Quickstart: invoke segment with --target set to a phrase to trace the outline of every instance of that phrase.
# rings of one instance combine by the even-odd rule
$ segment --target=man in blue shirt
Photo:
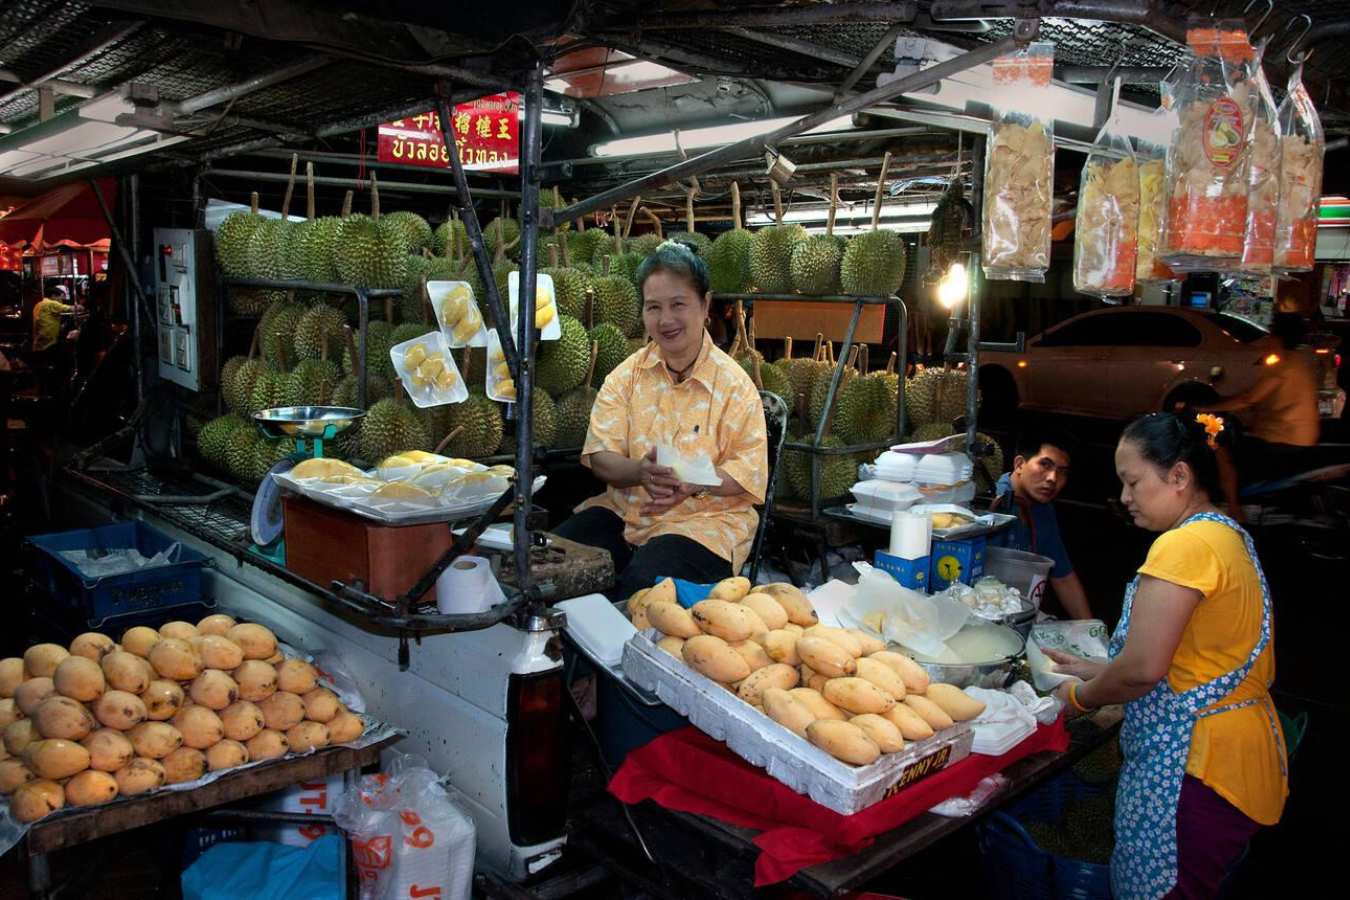
[[[1073,567],[1063,543],[1053,503],[1067,483],[1070,465],[1072,442],[1068,436],[1051,429],[1030,429],[1019,435],[1011,472],[1004,474],[997,483],[997,497],[992,509],[1017,513],[1018,521],[1001,533],[1001,545],[1038,554],[1055,561],[1048,580],[1064,612],[1072,619],[1086,619],[1092,616],[1083,586]]]

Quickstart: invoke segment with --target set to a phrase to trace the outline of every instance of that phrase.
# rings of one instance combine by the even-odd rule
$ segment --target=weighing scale
[[[280,488],[271,475],[288,471],[303,460],[324,457],[324,443],[334,439],[367,414],[359,408],[319,406],[298,406],[264,409],[253,415],[261,434],[270,439],[294,439],[296,449],[289,457],[275,464],[263,478],[255,495],[251,518],[252,552],[279,565],[285,565],[284,527]]]

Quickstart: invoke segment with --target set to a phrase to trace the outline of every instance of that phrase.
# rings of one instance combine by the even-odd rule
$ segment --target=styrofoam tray
[[[561,327],[554,283],[551,275],[539,272],[536,277],[536,290],[544,292],[548,298],[547,304],[552,306],[554,310],[553,318],[542,328],[538,330],[539,339],[546,341],[559,339],[561,335]],[[518,321],[518,313],[520,285],[520,272],[508,273],[508,295],[510,320],[513,328]]]
[[[924,741],[909,743],[898,753],[886,754],[870,766],[854,767],[839,761],[743,701],[722,686],[701,675],[656,646],[649,631],[632,636],[624,647],[622,667],[625,677],[635,685],[654,694],[710,737],[724,741],[732,751],[794,790],[839,813],[850,815],[884,799],[905,785],[969,756],[974,737],[968,723],[958,723]]]

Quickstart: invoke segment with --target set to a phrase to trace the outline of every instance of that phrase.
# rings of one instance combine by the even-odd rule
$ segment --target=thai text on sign
[[[520,93],[506,92],[455,105],[449,130],[453,135],[465,171],[518,174],[519,152]],[[425,113],[380,125],[378,135],[377,158],[381,162],[444,168],[449,162],[441,132],[440,117],[435,111]]]

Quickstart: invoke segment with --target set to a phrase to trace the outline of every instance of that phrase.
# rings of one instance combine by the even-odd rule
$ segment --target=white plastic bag
[[[1050,692],[1073,677],[1056,672],[1056,664],[1043,653],[1042,649],[1051,649],[1086,658],[1106,661],[1108,657],[1107,646],[1108,635],[1105,624],[1098,619],[1049,621],[1036,624],[1032,629],[1026,645],[1027,660],[1037,691]]]
[[[417,757],[397,753],[388,773],[364,777],[359,784],[345,792],[334,812],[336,822],[349,834],[360,880],[360,900],[402,900],[409,897],[436,897],[442,900],[468,900],[471,892],[476,831],[472,819],[455,805],[439,776]]]
[[[860,576],[852,601],[841,613],[854,626],[881,633],[888,642],[896,643],[931,658],[942,658],[947,652],[946,641],[960,631],[970,617],[970,610],[960,602],[946,597],[928,596],[904,587],[889,574],[861,561],[853,564]]]

